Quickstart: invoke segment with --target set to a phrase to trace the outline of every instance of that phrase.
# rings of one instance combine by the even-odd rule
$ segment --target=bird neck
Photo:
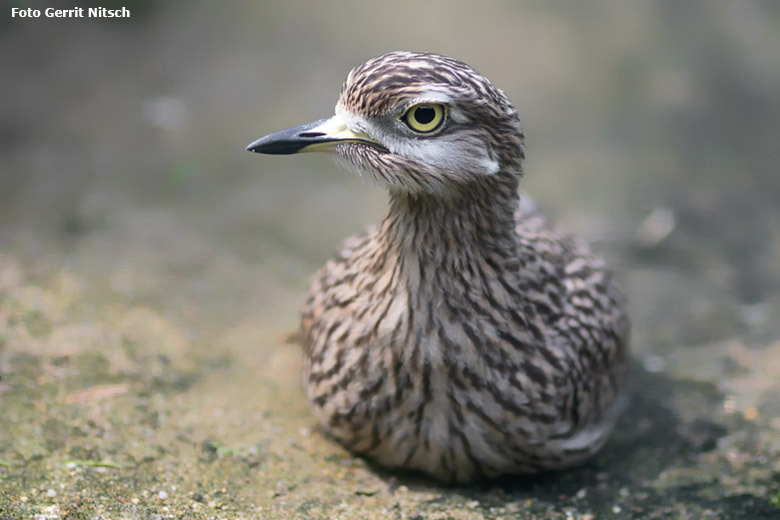
[[[464,269],[487,256],[497,259],[516,254],[515,212],[518,205],[517,177],[497,175],[471,184],[459,186],[445,196],[421,195],[398,191],[391,192],[389,211],[379,229],[378,237],[385,247],[396,252],[405,264],[410,266],[416,263],[445,268]]]

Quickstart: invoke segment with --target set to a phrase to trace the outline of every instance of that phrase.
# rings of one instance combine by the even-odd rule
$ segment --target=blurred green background
[[[24,506],[17,499],[63,459],[115,459],[139,473],[144,457],[122,451],[137,432],[126,426],[113,449],[97,444],[89,427],[82,438],[46,444],[32,455],[19,447],[20,439],[43,435],[34,423],[57,419],[74,429],[90,405],[67,402],[76,390],[103,384],[129,384],[121,397],[104,402],[95,421],[113,423],[117,408],[157,395],[168,426],[158,424],[160,447],[179,442],[168,437],[189,412],[194,454],[213,438],[275,454],[228,487],[245,485],[225,515],[262,509],[268,514],[318,516],[295,508],[308,500],[324,511],[345,501],[358,517],[392,506],[405,513],[457,515],[464,500],[491,501],[493,509],[515,503],[555,519],[622,510],[652,512],[659,496],[678,497],[676,514],[702,518],[705,510],[736,519],[742,510],[771,514],[780,483],[778,420],[780,413],[780,57],[780,3],[769,1],[657,1],[311,2],[77,2],[72,5],[130,8],[130,20],[10,18],[11,7],[73,7],[57,2],[0,0],[0,301],[0,401],[0,416],[15,417],[0,437],[1,500],[12,514],[74,503],[70,494]],[[388,483],[394,477],[351,465],[352,458],[319,436],[298,387],[297,349],[280,338],[297,327],[297,308],[312,272],[337,250],[340,240],[382,217],[386,197],[381,189],[340,170],[323,156],[265,157],[244,152],[245,145],[265,133],[331,115],[346,72],[372,56],[399,49],[431,51],[456,57],[474,66],[508,94],[519,111],[528,140],[523,187],[554,220],[586,238],[616,267],[629,296],[634,327],[635,407],[616,435],[622,466],[608,454],[597,470],[618,480],[565,508],[530,484],[514,495],[453,495],[422,484],[406,498],[382,491],[360,506],[349,483],[315,479],[276,488],[294,449],[257,436],[255,413],[275,425],[262,435],[317,437],[306,461],[348,469],[348,477]],[[149,391],[149,360],[162,350],[171,365],[160,374],[185,374]],[[139,498],[145,512],[186,507],[194,492],[180,482],[181,500]],[[65,349],[58,331],[87,323],[101,332]],[[162,473],[187,476],[187,454],[174,450],[163,455]],[[752,432],[740,449],[760,469],[748,468],[723,439]],[[553,481],[563,495],[587,488],[587,469],[572,481]],[[117,333],[126,359],[117,365],[102,335]],[[91,504],[99,511],[127,511],[118,498]],[[658,482],[673,469],[683,473],[669,491]],[[122,490],[159,489],[138,476]],[[733,473],[732,492],[708,477]],[[684,432],[653,444],[658,427]],[[692,452],[702,431],[713,446]],[[465,514],[501,515],[480,505]],[[214,393],[228,401],[204,404],[202,396]],[[31,399],[44,405],[26,413],[22,403]],[[65,358],[65,375],[50,367]],[[98,477],[84,489],[101,489]],[[143,309],[137,322],[122,321]],[[122,482],[128,469],[111,476]]]

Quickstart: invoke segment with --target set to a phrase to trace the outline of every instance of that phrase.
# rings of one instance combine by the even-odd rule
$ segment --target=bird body
[[[340,254],[317,272],[302,309],[301,331],[304,344],[304,386],[314,413],[328,431],[345,446],[386,466],[418,470],[443,481],[465,483],[479,477],[559,469],[582,463],[602,447],[614,427],[627,359],[629,326],[622,299],[609,271],[584,243],[548,227],[536,212],[519,203],[518,183],[522,173],[523,135],[516,112],[504,94],[471,67],[451,58],[425,53],[394,52],[375,59],[353,70],[345,81],[334,118],[269,135],[250,145],[250,150],[276,154],[327,148],[349,168],[372,177],[390,190],[389,212],[378,226],[344,242]]]

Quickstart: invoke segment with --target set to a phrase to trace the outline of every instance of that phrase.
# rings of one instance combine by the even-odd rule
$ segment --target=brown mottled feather
[[[504,94],[472,68],[454,59],[429,54],[396,52],[374,59],[349,73],[337,109],[368,121],[391,121],[409,101],[433,94],[444,100],[453,116],[447,127],[432,137],[408,136],[409,144],[386,144],[388,151],[356,143],[341,144],[336,153],[352,168],[372,176],[390,189],[390,210],[379,226],[345,241],[340,254],[317,272],[302,311],[302,336],[304,343],[304,384],[314,412],[328,430],[348,448],[388,466],[420,470],[444,481],[465,482],[484,476],[562,468],[581,463],[602,447],[614,426],[627,358],[629,327],[624,305],[609,270],[582,242],[546,227],[540,216],[520,208],[517,188],[523,155],[523,135],[515,110]],[[429,147],[419,154],[413,146]]]

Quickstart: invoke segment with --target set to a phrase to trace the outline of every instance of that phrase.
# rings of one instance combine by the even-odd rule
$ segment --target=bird
[[[523,130],[517,112],[507,96],[474,68],[454,58],[426,52],[395,51],[376,57],[353,69],[345,79],[332,117],[266,135],[246,147],[251,152],[282,155],[316,151],[329,153],[346,168],[375,181],[389,192],[388,212],[379,224],[345,240],[336,256],[317,271],[301,309],[300,335],[303,346],[302,381],[311,409],[328,434],[352,452],[384,468],[421,472],[445,484],[467,484],[497,476],[562,470],[584,464],[605,445],[624,406],[630,327],[625,300],[612,272],[582,241],[550,225],[519,188],[525,155]]]

